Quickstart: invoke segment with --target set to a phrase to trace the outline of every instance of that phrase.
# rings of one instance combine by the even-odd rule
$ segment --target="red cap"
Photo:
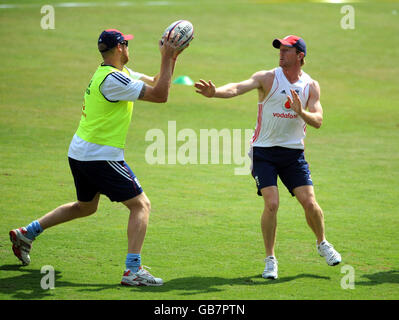
[[[120,31],[116,29],[107,29],[104,31],[108,32],[112,32],[119,33],[123,36],[124,40],[130,40],[134,38],[135,37],[131,34],[124,35],[126,34],[124,34]]]
[[[100,53],[101,52],[105,52],[117,46],[117,44],[122,42],[126,40],[130,40],[134,38],[134,36],[130,34],[126,35],[123,34],[123,33],[116,29],[107,29],[103,31],[99,37],[98,41],[98,45],[102,44],[101,49],[101,51],[99,46]]]
[[[278,48],[282,45],[290,47],[294,47],[298,49],[299,51],[304,52],[304,53],[306,57],[306,45],[303,39],[300,37],[293,35],[289,35],[282,39],[274,39],[273,43],[273,47]]]

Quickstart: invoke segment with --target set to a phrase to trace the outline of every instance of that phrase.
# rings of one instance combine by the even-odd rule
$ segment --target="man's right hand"
[[[172,30],[170,34],[169,39],[168,38],[169,33],[162,37],[162,38],[159,42],[159,47],[162,57],[164,57],[174,59],[180,54],[182,50],[179,49],[177,45],[181,35],[174,37],[175,30]]]
[[[154,86],[145,86],[142,97],[141,95],[139,100],[149,101],[159,103],[165,103],[168,98],[171,81],[175,64],[175,58],[182,50],[179,49],[178,46],[179,37],[174,37],[174,31],[173,30],[168,39],[166,34],[159,42],[159,47],[162,58],[161,59],[161,69],[159,73],[158,78],[154,82]]]
[[[208,82],[207,82],[201,79],[193,85],[197,88],[196,92],[201,94],[209,98],[214,97],[216,92],[216,88],[210,79]]]

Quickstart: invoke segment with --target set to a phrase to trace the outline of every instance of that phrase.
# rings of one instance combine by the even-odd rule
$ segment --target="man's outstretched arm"
[[[210,98],[214,97],[219,98],[231,98],[245,93],[250,91],[254,89],[258,89],[262,87],[262,80],[263,72],[257,72],[248,79],[238,83],[230,83],[217,88],[214,85],[211,80],[207,81],[201,79],[200,81],[195,83],[196,92],[206,97]]]

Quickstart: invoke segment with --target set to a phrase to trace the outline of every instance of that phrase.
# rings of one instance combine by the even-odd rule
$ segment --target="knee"
[[[264,212],[264,213],[269,214],[276,214],[278,210],[279,204],[277,201],[269,201],[265,203]]]
[[[145,211],[149,214],[151,210],[151,204],[150,200],[146,197],[142,202],[141,207],[142,205],[143,210]]]
[[[79,215],[82,217],[87,216],[93,214],[97,211],[98,205],[96,204],[84,205],[78,202],[75,203],[75,204],[79,211]]]
[[[322,211],[320,207],[317,202],[313,199],[310,199],[302,203],[304,209],[306,213],[318,214],[322,214]]]
[[[137,200],[131,208],[130,206],[130,210],[133,212],[139,211],[149,214],[151,210],[151,203],[149,199],[145,196]]]

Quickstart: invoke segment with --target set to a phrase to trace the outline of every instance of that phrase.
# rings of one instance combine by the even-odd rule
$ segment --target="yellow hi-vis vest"
[[[92,78],[85,93],[81,119],[76,134],[82,139],[88,142],[120,148],[124,148],[128,129],[130,124],[133,110],[133,101],[111,101],[107,100],[100,90],[100,87],[109,73],[121,71],[112,66],[106,65],[100,65],[97,69]],[[129,77],[129,73],[125,67],[122,72],[126,73]]]

